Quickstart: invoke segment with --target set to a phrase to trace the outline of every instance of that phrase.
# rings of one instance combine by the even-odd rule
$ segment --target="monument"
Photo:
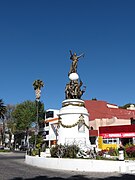
[[[70,51],[70,58],[72,62],[68,75],[69,79],[69,81],[66,85],[65,90],[65,99],[62,103],[62,107],[59,112],[58,131],[58,144],[62,144],[62,145],[66,144],[70,145],[72,144],[76,144],[81,147],[82,146],[89,147],[90,143],[89,138],[89,114],[86,108],[85,109],[85,104],[83,100],[81,98],[86,88],[87,87],[83,86],[83,82],[81,81],[79,76],[77,72],[78,61],[79,59],[80,58],[84,56],[84,54],[77,56],[77,54]]]

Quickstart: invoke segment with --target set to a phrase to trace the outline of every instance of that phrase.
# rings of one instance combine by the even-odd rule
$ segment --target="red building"
[[[135,108],[132,104],[128,109],[124,109],[120,108],[116,105],[108,103],[105,101],[90,100],[86,100],[85,103],[85,105],[90,115],[90,139],[93,144],[94,140],[98,140],[98,137],[102,137],[103,141],[103,143],[113,144],[119,144],[122,142],[125,146],[125,144],[130,142],[135,143],[135,125],[132,124],[135,124]]]

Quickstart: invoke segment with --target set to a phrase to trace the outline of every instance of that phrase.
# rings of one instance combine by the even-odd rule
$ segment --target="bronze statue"
[[[75,52],[74,55],[70,49],[70,56],[71,54],[70,59],[72,60],[72,64],[70,68],[69,74],[73,73],[77,73],[77,67],[78,59],[83,56],[84,58],[84,54],[82,54],[78,56],[77,55]]]
[[[81,99],[81,97],[85,91],[86,87],[87,86],[83,86],[83,90],[81,90],[81,88],[82,84],[83,84],[81,80],[80,79],[80,83],[79,84],[78,80],[74,80],[76,81],[69,81],[71,82],[67,84],[65,90],[65,98],[68,99]]]
[[[83,88],[82,90],[81,88],[83,84],[83,83],[80,79],[80,83],[78,79],[72,80],[74,79],[70,79],[70,82],[66,84],[65,91],[65,98],[68,99],[81,99],[81,97],[85,91],[86,87],[84,85]],[[82,54],[78,56],[77,55],[75,52],[74,55],[70,49],[70,56],[71,54],[70,59],[72,60],[72,64],[70,68],[69,74],[67,75],[70,75],[72,73],[77,73],[77,67],[78,59],[83,56],[85,55],[83,54]]]

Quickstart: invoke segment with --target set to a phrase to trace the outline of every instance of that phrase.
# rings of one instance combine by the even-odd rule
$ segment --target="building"
[[[132,104],[129,108],[125,109],[119,108],[117,105],[108,103],[106,101],[90,100],[85,100],[85,106],[89,113],[89,120],[90,124],[89,137],[91,144],[92,145],[97,147],[100,149],[105,149],[111,147],[118,148],[120,144],[132,143],[135,144],[135,108]],[[46,145],[50,147],[51,146],[57,144],[58,134],[58,118],[59,110],[53,109],[49,109],[46,111],[45,120],[45,132],[46,136],[45,139]]]
[[[99,141],[103,140],[103,143],[99,142],[99,146],[101,149],[105,149],[108,148],[113,145],[114,148],[118,148],[120,144],[121,145],[125,145],[131,143],[131,144],[135,144],[135,124],[131,125],[127,125],[113,126],[109,126],[99,127]]]
[[[95,144],[101,149],[105,149],[111,147],[118,148],[120,144],[133,143],[135,142],[134,138],[135,136],[135,126],[131,124],[135,124],[135,108],[132,104],[128,109],[124,109],[120,108],[116,105],[108,103],[105,101],[89,100],[85,100],[85,105],[90,115],[90,139],[91,143]],[[132,131],[129,130],[133,129],[132,130]]]
[[[57,144],[57,140],[58,132],[57,133],[58,118],[59,110],[53,109],[48,109],[47,111],[46,109],[45,118],[45,129],[44,127],[45,133],[46,135],[44,140],[47,146],[49,147],[53,145]]]

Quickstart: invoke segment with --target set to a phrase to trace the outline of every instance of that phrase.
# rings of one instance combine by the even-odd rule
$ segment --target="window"
[[[103,143],[106,144],[108,144],[108,140],[107,139],[103,139]]]
[[[46,114],[46,119],[49,118],[53,118],[54,116],[54,112],[52,111],[47,111]]]
[[[118,144],[119,143],[119,139],[117,138],[103,138],[103,143],[106,144]]]

